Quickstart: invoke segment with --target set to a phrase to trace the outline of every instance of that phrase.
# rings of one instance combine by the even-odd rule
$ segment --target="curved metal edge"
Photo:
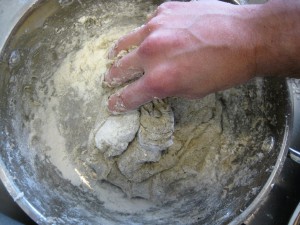
[[[292,89],[291,85],[287,79],[286,83],[289,90],[289,96],[288,96],[291,114],[286,120],[284,136],[281,148],[279,153],[278,158],[272,172],[267,181],[262,189],[256,197],[248,207],[242,213],[229,223],[229,225],[247,224],[250,219],[254,216],[255,212],[259,210],[259,206],[263,204],[263,202],[267,197],[269,193],[272,189],[274,185],[276,179],[280,174],[284,164],[287,155],[289,150],[288,145],[289,147],[289,139],[291,135],[291,132],[293,128],[291,125],[294,117],[293,112],[294,114],[294,101],[292,101]],[[239,5],[249,4],[249,0],[237,0]]]
[[[0,157],[0,179],[8,192],[14,200],[26,214],[38,224],[48,224],[48,219],[37,210],[27,199],[23,192],[17,187],[13,181],[14,179],[10,174],[5,168],[6,168],[2,159]],[[14,16],[10,23],[7,31],[5,36],[4,34],[1,40],[0,38],[0,56],[3,55],[3,51],[8,43],[10,36],[14,34],[19,25],[23,23],[24,19],[31,13],[42,0],[27,0],[24,4],[15,14],[21,16]]]
[[[228,224],[233,225],[240,224],[251,218],[251,217],[255,212],[260,204],[262,204],[262,200],[266,198],[267,194],[271,191],[275,180],[278,175],[281,171],[288,151],[288,137],[290,136],[290,132],[292,128],[289,125],[291,124],[287,118],[286,123],[285,135],[283,140],[282,147],[279,154],[278,159],[270,176],[263,188],[251,204],[237,217],[233,221]],[[26,198],[23,192],[18,189],[12,181],[13,179],[5,169],[3,162],[0,157],[0,178],[9,193],[18,204],[24,211],[28,215],[35,221],[40,224],[44,224],[48,222],[47,218],[38,211]],[[4,38],[4,40],[8,40],[10,36],[16,28],[18,24],[22,23],[22,18],[26,18],[26,16],[36,7],[34,7],[37,3],[43,0],[34,0],[31,4],[24,7],[19,11],[20,15],[23,15],[19,18],[15,18],[15,23]],[[246,0],[233,0],[238,4],[243,5],[249,2]],[[0,42],[0,52],[1,54],[7,42]]]
[[[299,225],[300,223],[300,203],[299,203],[292,216],[288,224],[289,225]]]
[[[300,152],[290,147],[289,149],[291,154],[293,154],[299,157],[300,157]]]
[[[300,79],[289,79],[289,84],[292,86],[293,100],[294,109],[293,107],[294,117],[294,126],[291,141],[291,145],[289,149],[289,155],[291,159],[300,164],[300,143],[299,139],[300,135]]]
[[[289,100],[290,109],[287,110],[292,113],[286,117],[285,126],[285,130],[283,139],[278,157],[275,165],[272,172],[267,181],[259,193],[248,207],[238,216],[231,222],[230,221],[229,225],[235,225],[246,224],[250,222],[252,218],[266,199],[269,193],[272,189],[277,179],[281,172],[286,158],[289,150],[290,139],[293,127],[292,128],[293,116],[293,107],[294,109],[292,98],[292,89],[290,84],[286,79],[286,84],[289,90],[288,100]]]
[[[13,177],[10,176],[7,170],[3,169],[5,168],[5,166],[1,158],[0,160],[0,178],[4,185],[6,189],[12,197],[16,203],[20,206],[25,213],[30,216],[33,220],[39,224],[42,224],[47,223],[47,218],[40,213],[27,199],[23,192],[13,183]]]
[[[295,162],[299,164],[300,164],[300,152],[292,148],[289,148],[289,157]]]
[[[28,10],[34,7],[34,6],[39,0],[26,0],[28,1],[24,1],[23,6],[18,10],[14,12],[16,13],[12,16],[12,19],[8,21],[7,29],[4,35],[2,34],[0,38],[0,53],[1,53],[5,46],[7,41],[14,30],[20,22],[25,15],[28,15]],[[18,16],[19,15],[21,16]]]

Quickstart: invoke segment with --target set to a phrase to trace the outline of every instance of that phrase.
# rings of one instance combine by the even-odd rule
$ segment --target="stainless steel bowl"
[[[13,112],[22,112],[19,92],[15,96],[11,96],[10,88],[12,87],[11,74],[8,64],[9,59],[13,50],[22,47],[19,41],[22,34],[36,31],[43,23],[51,15],[69,7],[66,3],[63,8],[58,2],[50,1],[39,2],[31,1],[25,1],[23,6],[19,8],[10,24],[5,27],[5,34],[0,42],[1,51],[0,68],[1,74],[0,90],[1,94],[0,100],[1,104],[0,111],[1,115],[0,130],[1,134],[0,145],[0,177],[13,198],[24,210],[27,214],[40,224],[65,224],[78,224],[83,223],[90,224],[101,221],[124,224],[154,223],[159,224],[176,223],[178,214],[189,217],[191,211],[176,211],[172,212],[174,216],[159,219],[144,220],[142,215],[111,215],[94,196],[81,190],[80,188],[73,186],[70,182],[63,180],[55,168],[47,160],[41,161],[37,159],[35,169],[26,163],[26,159],[20,153],[20,149],[31,151],[26,145],[17,141],[16,133],[13,126],[15,116],[9,109],[10,104],[15,104],[17,109]],[[197,218],[197,211],[193,214],[196,221],[208,224],[240,224],[249,220],[267,196],[279,175],[287,154],[289,145],[292,120],[292,92],[286,80],[273,78],[264,80],[264,102],[270,103],[270,107],[266,109],[265,114],[269,119],[270,125],[275,142],[273,152],[257,168],[260,172],[255,182],[247,188],[238,188],[234,190],[226,201],[217,201],[208,218]],[[246,201],[244,197],[255,187],[260,187],[259,192]],[[151,215],[151,211],[144,214]],[[25,84],[20,81],[21,86]],[[271,166],[273,170],[268,170]],[[20,122],[20,131],[22,126]]]

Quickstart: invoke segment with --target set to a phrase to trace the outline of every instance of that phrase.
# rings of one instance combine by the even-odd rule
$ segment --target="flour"
[[[99,88],[100,88],[103,77],[103,75],[106,71],[107,58],[107,50],[111,44],[122,34],[124,34],[132,29],[130,26],[125,29],[119,29],[115,28],[110,30],[106,33],[97,38],[94,38],[86,42],[82,49],[76,52],[71,52],[64,60],[61,65],[55,73],[54,78],[54,85],[59,95],[65,95],[69,88],[73,88],[84,101],[89,101],[94,98],[95,94],[100,92]]]

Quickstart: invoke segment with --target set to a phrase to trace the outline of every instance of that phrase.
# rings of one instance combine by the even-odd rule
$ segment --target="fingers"
[[[119,60],[114,63],[111,67],[108,72],[105,76],[104,80],[109,86],[114,87],[118,86],[126,82],[138,77],[142,76],[144,71],[141,65],[140,59],[137,54],[137,50],[133,50],[133,51],[124,56]]]
[[[117,41],[115,45],[108,54],[109,59],[115,59],[123,50],[127,51],[134,46],[138,46],[138,48],[130,52],[112,65],[105,77],[104,80],[109,86],[115,87],[120,85],[144,74],[144,69],[143,61],[141,59],[143,55],[149,55],[152,51],[156,52],[157,47],[152,48],[151,42],[157,46],[156,42],[150,40],[157,39],[152,38],[145,44],[143,43],[150,33],[159,28],[162,21],[159,21],[156,17],[166,8],[160,7],[148,18],[147,23]],[[154,86],[149,85],[149,78],[142,76],[141,78],[132,83],[120,90],[109,98],[108,103],[108,109],[114,114],[120,113],[132,110],[154,99],[154,96],[159,98],[166,97],[166,95],[161,93],[165,91],[157,91],[155,86],[159,86],[158,90],[165,89],[161,85],[162,82],[158,81],[153,82]],[[153,68],[151,70],[153,73]],[[147,76],[152,77],[154,76]]]
[[[135,46],[139,46],[147,36],[148,36],[149,32],[146,28],[145,30],[145,25],[142,26],[136,29],[130,33],[119,39],[110,51],[107,58],[112,59],[118,55],[122,50],[127,50],[131,48],[129,47]]]
[[[147,93],[144,78],[143,80],[143,77],[138,80],[132,83],[120,90],[115,94],[111,96],[110,97],[108,101],[108,108],[111,113],[116,114],[122,113],[125,112],[136,109],[137,108],[141,105],[145,103],[149,102],[154,98],[150,95],[152,94]]]
[[[140,106],[157,98],[162,99],[169,96],[174,96],[178,91],[178,84],[173,84],[177,79],[170,73],[167,72],[165,68],[158,67],[150,73],[146,74],[137,80],[120,90],[115,94],[110,97],[108,101],[108,107],[109,111],[115,114],[123,113],[137,108]],[[168,76],[163,75],[168,74]]]
[[[152,31],[151,27],[152,27],[149,23],[152,19],[156,17],[164,10],[166,10],[161,6],[159,6],[153,13],[149,15],[145,24],[132,31],[132,32],[126,35],[117,41],[110,51],[108,55],[108,59],[112,59],[118,55],[122,50],[127,50],[131,48],[129,47],[135,46],[139,46],[151,32]]]

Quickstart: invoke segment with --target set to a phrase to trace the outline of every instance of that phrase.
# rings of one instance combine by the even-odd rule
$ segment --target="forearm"
[[[256,33],[256,44],[255,48],[256,68],[256,73],[259,75],[286,76],[300,77],[300,1],[296,0],[271,0],[267,3],[260,6],[249,6],[249,10],[252,11],[252,24]]]

